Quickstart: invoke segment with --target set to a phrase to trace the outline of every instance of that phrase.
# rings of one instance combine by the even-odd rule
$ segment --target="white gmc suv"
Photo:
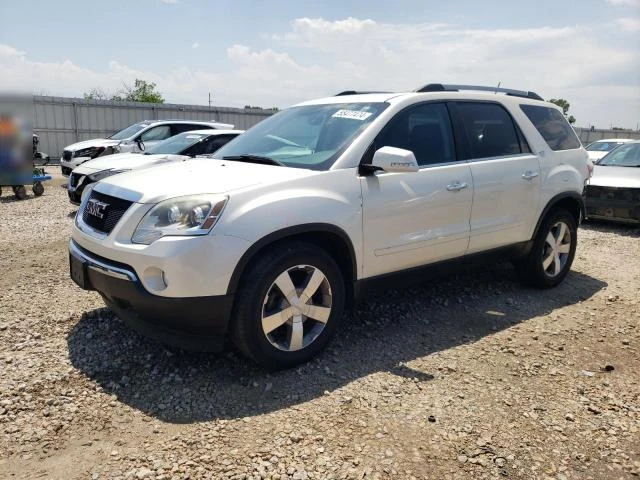
[[[326,346],[338,326],[343,313],[375,280],[391,280],[429,265],[497,253],[513,261],[525,282],[545,289],[561,282],[571,267],[576,248],[577,227],[583,215],[583,188],[592,168],[586,152],[559,109],[532,92],[457,85],[430,84],[410,93],[360,93],[351,91],[290,107],[263,121],[216,152],[213,159],[194,159],[114,176],[93,185],[80,206],[69,247],[71,278],[84,289],[97,291],[112,310],[132,328],[166,343],[202,350],[220,350],[227,333],[243,353],[269,368],[287,367],[309,360]]]

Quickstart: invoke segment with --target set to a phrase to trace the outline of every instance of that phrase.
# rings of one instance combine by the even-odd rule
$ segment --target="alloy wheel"
[[[332,293],[330,284],[325,274],[318,268],[308,265],[297,265],[286,270],[279,275],[270,286],[263,302],[261,323],[263,331],[268,340],[274,347],[284,351],[295,351],[303,349],[312,343],[323,331],[330,317],[332,306]]]
[[[572,237],[571,230],[566,223],[559,221],[552,226],[545,239],[542,256],[542,266],[545,273],[551,277],[555,277],[561,273],[567,262],[571,251]]]

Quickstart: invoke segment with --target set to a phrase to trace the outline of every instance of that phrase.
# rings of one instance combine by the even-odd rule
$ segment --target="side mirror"
[[[377,150],[374,154],[371,164],[365,164],[361,165],[361,173],[368,174],[378,171],[382,171],[390,173],[411,172],[416,172],[420,170],[413,151],[398,148],[385,146]]]
[[[137,138],[136,141],[138,148],[142,151],[146,150],[145,149],[145,146],[141,138]]]

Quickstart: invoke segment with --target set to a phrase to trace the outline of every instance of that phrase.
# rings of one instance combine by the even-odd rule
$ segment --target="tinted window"
[[[146,155],[159,154],[180,154],[188,148],[200,142],[208,136],[207,134],[198,134],[186,132],[169,138],[160,142],[152,147],[146,149],[145,153]]]
[[[513,155],[522,153],[520,142],[514,123],[507,111],[499,104],[478,102],[472,103],[457,102],[456,109],[458,116],[463,128],[469,150],[466,156],[468,158],[483,158]]]
[[[533,124],[549,146],[553,151],[562,150],[575,149],[580,147],[580,142],[572,128],[564,117],[558,110],[548,107],[529,105],[521,105],[520,107],[525,114]]]
[[[193,155],[204,155],[211,154],[215,152],[224,145],[237,136],[238,135],[217,135],[215,136],[211,135],[205,140],[192,147],[186,154]]]
[[[205,125],[189,124],[173,124],[172,127],[173,131],[173,135],[180,133],[196,130],[201,130],[209,128],[212,128]]]
[[[441,103],[427,103],[408,108],[394,117],[375,142],[376,149],[387,146],[405,149],[413,152],[419,165],[424,165],[451,162],[456,159],[450,119],[446,106]]]

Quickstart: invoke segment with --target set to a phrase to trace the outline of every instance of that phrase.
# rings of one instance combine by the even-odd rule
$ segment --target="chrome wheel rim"
[[[561,221],[554,224],[546,236],[542,256],[542,266],[545,273],[550,277],[554,277],[560,274],[567,263],[571,249],[572,237],[570,227],[565,223]]]
[[[305,265],[297,265],[286,270],[279,275],[270,286],[263,302],[261,323],[264,334],[270,343],[279,350],[291,352],[305,348],[315,341],[325,328],[331,314],[332,302],[332,294],[329,282],[325,274],[316,267]]]

